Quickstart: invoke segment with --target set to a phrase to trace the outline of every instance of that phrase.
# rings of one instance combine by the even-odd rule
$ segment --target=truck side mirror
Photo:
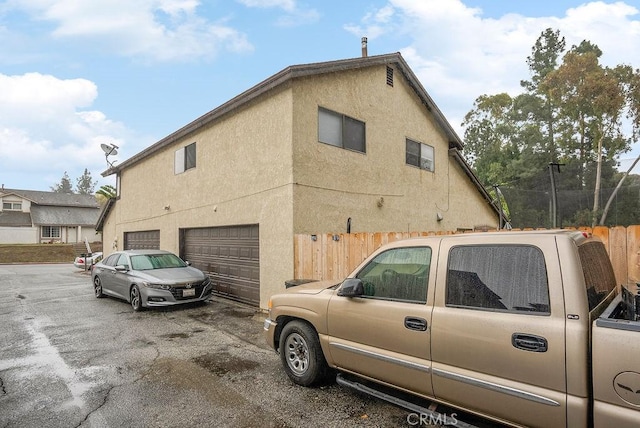
[[[363,284],[361,280],[357,278],[349,278],[344,280],[338,291],[338,296],[349,297],[356,297],[364,295],[364,288]]]

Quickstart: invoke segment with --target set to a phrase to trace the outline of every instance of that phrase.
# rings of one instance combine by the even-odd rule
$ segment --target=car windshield
[[[173,254],[159,254],[155,255],[139,255],[131,256],[132,269],[137,270],[148,270],[170,268],[179,268],[188,266],[182,259]]]

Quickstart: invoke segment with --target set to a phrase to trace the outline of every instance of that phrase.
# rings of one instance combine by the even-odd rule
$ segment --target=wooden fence
[[[294,236],[294,274],[297,279],[303,278],[307,279],[330,280],[344,278],[352,271],[370,254],[384,244],[406,238],[434,235],[452,234],[457,232],[440,233],[428,232],[376,232],[374,233],[328,234],[299,234]],[[640,282],[640,225],[625,227],[582,227],[577,229],[597,236],[604,242],[612,262],[618,283]]]

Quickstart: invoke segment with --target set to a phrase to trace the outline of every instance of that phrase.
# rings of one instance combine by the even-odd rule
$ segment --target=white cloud
[[[0,172],[9,176],[38,176],[47,181],[48,186],[54,185],[66,170],[73,180],[81,175],[85,168],[90,170],[94,179],[102,179],[100,174],[107,166],[99,143],[114,143],[124,146],[131,133],[122,124],[109,120],[102,112],[87,109],[95,100],[98,94],[96,84],[84,79],[62,79],[37,73],[29,73],[17,76],[0,75]],[[4,183],[9,187],[19,187],[19,183]]]
[[[265,8],[281,8],[286,11],[294,11],[297,7],[296,0],[237,0],[237,2],[244,5],[248,7]]]
[[[279,8],[286,12],[276,20],[275,25],[281,27],[294,27],[308,24],[316,22],[320,19],[321,15],[316,9],[306,8],[300,7],[296,0],[235,0],[239,3],[247,7],[264,9]]]
[[[95,44],[97,49],[146,61],[187,61],[202,58],[214,58],[220,51],[245,52],[253,49],[245,34],[225,24],[223,19],[217,22],[212,22],[197,15],[197,8],[200,2],[193,0],[94,0],[87,2],[72,0],[10,0],[5,5],[5,10],[10,8],[27,11],[35,20],[55,25],[51,35],[59,39],[81,39]]]
[[[546,28],[558,29],[569,47],[586,39],[599,46],[605,52],[601,60],[605,65],[630,64],[637,68],[640,55],[640,10],[622,1],[614,3],[592,2],[568,10],[564,16],[532,18],[512,13],[495,19],[483,18],[481,9],[467,7],[459,0],[391,0],[384,7],[366,14],[358,25],[351,25],[345,28],[358,36],[378,37],[384,34],[401,31],[411,40],[410,44],[400,50],[427,90],[455,128],[462,134],[460,126],[463,117],[473,106],[473,102],[479,95],[506,92],[514,95],[522,91],[519,82],[530,77],[526,61],[536,40]]]

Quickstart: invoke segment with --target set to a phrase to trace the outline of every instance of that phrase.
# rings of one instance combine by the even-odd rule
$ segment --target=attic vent
[[[386,73],[386,81],[388,85],[393,87],[393,68],[387,66]]]

